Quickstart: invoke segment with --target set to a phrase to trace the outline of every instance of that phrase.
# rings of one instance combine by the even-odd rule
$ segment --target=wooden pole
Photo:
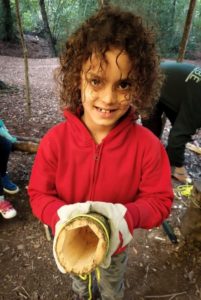
[[[28,56],[28,52],[24,38],[23,31],[19,8],[19,0],[15,0],[16,9],[16,13],[17,21],[20,37],[22,47],[23,51],[24,62],[25,74],[25,88],[26,102],[27,112],[29,117],[31,117],[31,107],[30,92],[29,75]]]
[[[179,48],[179,52],[177,60],[177,62],[182,62],[184,58],[185,53],[189,35],[191,29],[193,13],[195,8],[196,2],[196,0],[191,0],[190,2],[188,11],[185,24],[182,39]]]

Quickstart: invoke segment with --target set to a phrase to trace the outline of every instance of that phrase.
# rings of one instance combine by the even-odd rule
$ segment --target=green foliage
[[[46,0],[46,8],[49,19],[50,28],[54,37],[57,42],[57,49],[61,49],[64,42],[69,34],[73,31],[95,10],[98,6],[97,0],[90,0],[86,1],[80,0],[67,0],[69,1],[61,0]]]
[[[157,43],[160,50],[161,56],[166,57],[170,57],[174,58],[177,57],[179,46],[182,36],[185,22],[189,6],[190,1],[180,0],[143,0],[145,1],[137,0],[113,0],[112,3],[120,5],[120,6],[136,12],[143,17],[149,25],[153,26],[155,30],[156,34]],[[195,10],[192,27],[191,33],[189,38],[187,50],[192,50],[199,49],[201,41],[200,29],[201,25],[201,0],[197,0],[197,4]]]
[[[38,0],[22,0],[24,1],[20,1],[20,12],[22,20],[24,30],[26,31],[24,32],[37,32],[42,30],[42,19],[40,14],[40,10],[38,2]],[[15,11],[15,0],[11,0],[11,4],[14,11]]]
[[[157,41],[160,52],[163,57],[177,57],[179,45],[183,33],[183,29],[190,1],[182,0],[114,0],[110,0],[112,4],[117,5],[129,10],[133,11],[142,16],[147,24],[154,27],[156,34]],[[45,0],[45,4],[49,22],[50,28],[58,50],[61,49],[68,35],[73,31],[90,15],[100,6],[100,0]],[[20,9],[23,25],[25,32],[43,33],[43,24],[39,4],[39,0],[24,0],[20,2]],[[201,0],[197,0],[193,21],[192,28],[187,47],[187,54],[192,56],[192,52],[199,51],[201,44]],[[13,18],[15,21],[15,0],[11,0],[11,5]],[[2,3],[0,1],[0,20],[2,20],[2,11],[1,7]],[[0,37],[1,39],[2,25],[2,21],[0,21]]]

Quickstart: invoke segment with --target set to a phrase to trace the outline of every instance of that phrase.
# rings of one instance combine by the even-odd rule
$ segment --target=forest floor
[[[29,203],[26,187],[28,183],[32,165],[35,155],[16,151],[11,154],[8,168],[11,178],[20,186],[20,193],[8,197],[12,202],[18,213],[17,217],[11,220],[0,219],[0,263],[1,267],[0,276],[0,300],[22,300],[26,299],[37,300],[68,300],[72,299],[71,282],[69,277],[60,273],[54,261],[52,251],[52,242],[46,239],[43,226],[32,214]],[[180,226],[187,207],[187,198],[179,199],[175,198],[169,221],[173,227],[178,238],[178,244],[172,244],[161,226],[150,230],[135,230],[134,237],[128,249],[129,257],[125,283],[125,299],[132,300],[159,299],[172,300],[201,300],[201,256],[200,245],[184,241],[180,231]],[[0,116],[5,122],[11,133],[15,135],[41,138],[49,128],[63,119],[54,90],[54,82],[52,78],[52,72],[58,64],[57,59],[29,59],[30,80],[31,88],[31,101],[32,117],[28,118],[24,101],[24,73],[23,59],[9,56],[0,56],[0,79],[11,88],[0,92]],[[200,156],[186,149],[187,168],[194,179],[201,177],[201,171]],[[165,129],[163,142],[165,143],[170,127],[168,123]],[[201,133],[199,132],[194,138],[197,143],[201,143]],[[173,181],[174,186],[179,184]]]

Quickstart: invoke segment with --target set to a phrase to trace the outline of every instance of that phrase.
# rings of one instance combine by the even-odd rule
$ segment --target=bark
[[[170,16],[170,23],[171,33],[171,37],[170,46],[173,47],[175,30],[174,31],[175,24],[175,20],[176,4],[177,0],[173,0],[171,5]]]
[[[13,144],[13,150],[15,150],[25,152],[32,153],[32,154],[36,153],[39,145],[40,139],[32,137],[26,137],[16,136],[17,140],[17,142]]]
[[[38,143],[36,143],[29,141],[17,141],[17,142],[13,144],[13,150],[21,151],[23,152],[27,152],[31,154],[33,154],[37,152],[38,147]]]
[[[110,0],[99,0],[100,7],[106,6],[110,4]]]
[[[47,15],[45,5],[44,0],[39,0],[39,3],[42,17],[44,26],[44,30],[48,43],[51,53],[51,57],[56,57],[56,52],[53,39],[52,34],[50,29]]]
[[[24,39],[23,30],[20,14],[19,9],[19,0],[15,0],[16,10],[16,15],[17,21],[20,37],[22,47],[23,51],[24,62],[25,76],[25,94],[27,111],[29,118],[31,115],[31,105],[30,94],[29,75],[28,56],[28,52],[26,44]]]
[[[171,8],[171,25],[174,26],[175,19],[176,5],[177,0],[173,0]]]
[[[188,40],[188,39],[192,24],[193,13],[195,8],[196,2],[196,0],[191,0],[190,2],[188,11],[184,28],[184,30],[181,42],[179,48],[179,52],[177,61],[180,62],[182,62],[184,58],[186,47]]]
[[[13,21],[12,17],[10,4],[10,0],[2,0],[2,4],[4,15],[3,21],[4,31],[4,36],[3,40],[6,41],[11,41],[15,40],[15,36],[14,32]]]
[[[197,242],[201,243],[201,180],[198,180],[194,182],[192,193],[190,199],[190,204],[185,213],[185,214],[182,219],[181,226],[181,232],[183,235],[186,241],[192,242]]]
[[[13,144],[13,150],[21,151],[23,152],[27,152],[32,154],[36,153],[39,145],[40,139],[32,137],[26,137],[16,136],[17,140],[17,142]]]

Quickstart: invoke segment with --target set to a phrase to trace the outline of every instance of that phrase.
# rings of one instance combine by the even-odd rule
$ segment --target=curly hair
[[[75,114],[81,102],[80,87],[80,76],[83,64],[92,56],[92,53],[96,52],[104,58],[105,53],[111,48],[116,48],[126,52],[132,63],[132,69],[129,75],[129,79],[133,82],[133,92],[131,98],[131,105],[135,107],[136,111],[144,117],[149,114],[158,98],[162,82],[163,77],[160,71],[159,64],[159,57],[156,50],[154,35],[153,31],[144,26],[140,17],[130,12],[124,11],[116,7],[108,6],[102,8],[94,15],[84,22],[67,40],[64,51],[60,58],[60,66],[56,71],[56,78],[59,85],[59,89],[61,105],[64,109],[66,108]]]

